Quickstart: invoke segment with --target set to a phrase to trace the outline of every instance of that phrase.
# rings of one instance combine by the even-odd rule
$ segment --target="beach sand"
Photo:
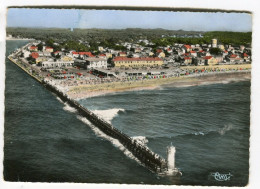
[[[104,95],[119,92],[138,90],[152,90],[157,89],[161,87],[186,87],[190,86],[203,85],[219,83],[228,83],[234,81],[251,80],[251,71],[246,71],[248,72],[242,71],[244,72],[233,72],[215,73],[211,73],[199,75],[184,76],[178,77],[165,78],[145,80],[138,81],[120,82],[106,83],[94,85],[87,85],[73,86],[69,88],[67,94],[70,98],[77,99],[81,99]]]

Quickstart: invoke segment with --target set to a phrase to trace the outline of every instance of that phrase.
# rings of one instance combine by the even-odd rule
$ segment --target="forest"
[[[252,32],[230,32],[216,31],[210,32],[194,31],[172,30],[160,29],[162,28],[154,29],[128,28],[126,29],[81,29],[75,28],[72,32],[70,28],[17,28],[7,27],[7,35],[12,35],[13,37],[24,38],[32,38],[46,42],[46,44],[55,48],[55,50],[60,50],[61,48],[72,49],[79,51],[97,51],[98,46],[109,47],[118,50],[127,50],[124,46],[118,45],[123,42],[137,42],[141,39],[146,39],[154,43],[154,45],[149,45],[154,49],[160,46],[174,45],[174,43],[191,44],[207,44],[211,43],[211,39],[215,38],[218,39],[218,43],[225,45],[230,44],[235,46],[242,45],[249,47],[251,46],[252,36]],[[56,42],[60,45],[55,45]]]

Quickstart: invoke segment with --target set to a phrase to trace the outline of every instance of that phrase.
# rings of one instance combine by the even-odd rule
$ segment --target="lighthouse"
[[[181,173],[178,169],[178,168],[175,167],[175,155],[176,151],[175,147],[171,144],[171,145],[167,147],[167,174],[170,175],[181,175]]]

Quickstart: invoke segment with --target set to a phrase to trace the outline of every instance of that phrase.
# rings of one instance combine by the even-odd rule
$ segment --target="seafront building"
[[[120,57],[116,57],[111,61],[114,63],[115,67],[120,68],[127,68],[131,67],[135,68],[140,67],[158,67],[163,65],[163,60],[161,58],[157,57],[146,57],[134,58]]]

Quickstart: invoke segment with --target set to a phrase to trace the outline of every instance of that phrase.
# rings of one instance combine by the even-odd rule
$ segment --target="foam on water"
[[[204,132],[195,132],[194,135],[205,135]]]
[[[142,163],[128,150],[122,145],[124,144],[121,144],[118,140],[111,137],[102,132],[101,130],[96,127],[90,122],[85,118],[81,116],[78,115],[77,118],[87,125],[93,130],[96,135],[105,139],[109,141],[115,146],[121,150],[126,156],[134,160],[140,164]]]
[[[233,129],[233,125],[231,124],[227,124],[229,125],[226,125],[221,129],[218,131],[220,135],[223,135],[228,131]]]
[[[78,111],[74,108],[70,106],[66,103],[64,103],[65,106],[63,108],[64,110],[70,112],[74,113]]]
[[[125,112],[124,111],[126,110],[122,109],[118,109],[114,108],[115,109],[101,110],[96,110],[92,111],[93,113],[102,118],[106,121],[110,123],[111,123],[112,119],[118,115],[119,111]]]
[[[142,145],[146,145],[148,143],[148,139],[144,136],[135,136],[130,138],[132,138],[132,139],[136,141],[136,142],[141,144]]]
[[[56,97],[56,98],[59,102],[64,103],[59,97]]]

